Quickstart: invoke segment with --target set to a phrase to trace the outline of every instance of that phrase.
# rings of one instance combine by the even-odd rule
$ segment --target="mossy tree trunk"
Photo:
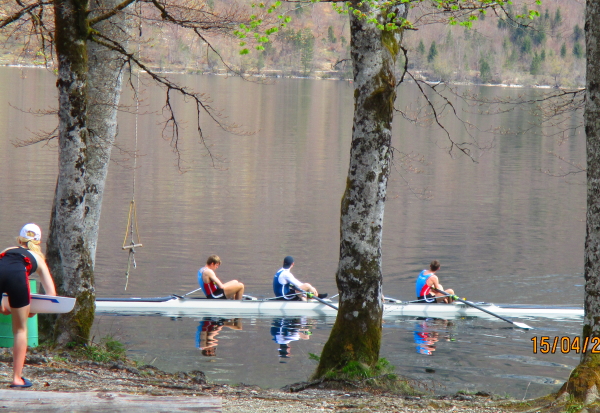
[[[354,118],[350,159],[346,189],[341,202],[340,255],[336,279],[340,297],[340,304],[337,318],[329,338],[324,347],[315,377],[322,377],[328,372],[341,370],[350,362],[358,362],[373,367],[379,359],[383,302],[382,297],[381,244],[387,185],[390,170],[392,125],[396,88],[395,64],[400,48],[402,30],[382,31],[373,24],[350,13],[351,51],[354,74]],[[391,11],[406,18],[407,8],[402,4],[390,10],[376,12],[379,23],[386,24],[385,17]],[[366,3],[352,2],[354,7],[368,14],[376,11]]]
[[[84,220],[86,213],[86,176],[87,148],[89,137],[87,121],[87,76],[88,72],[87,45],[89,29],[87,22],[88,0],[54,0],[55,20],[55,44],[58,63],[58,75],[57,84],[59,99],[59,148],[58,177],[50,225],[47,249],[47,260],[55,281],[58,293],[77,298],[77,303],[73,311],[55,318],[53,324],[53,339],[60,344],[71,342],[85,342],[89,339],[94,313],[95,298],[92,260],[85,232]]]
[[[585,29],[587,58],[586,77],[586,99],[584,111],[584,122],[587,146],[587,204],[586,227],[585,256],[584,268],[585,276],[585,301],[584,308],[585,312],[582,339],[581,343],[590,343],[586,352],[582,354],[579,365],[572,372],[567,383],[563,386],[559,394],[570,394],[577,400],[588,404],[597,400],[600,387],[600,354],[592,354],[593,343],[600,339],[600,64],[600,2],[593,0],[588,0],[586,6],[586,18]]]

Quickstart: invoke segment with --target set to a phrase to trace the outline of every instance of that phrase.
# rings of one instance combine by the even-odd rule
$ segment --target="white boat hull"
[[[30,313],[35,314],[50,314],[67,313],[71,311],[74,307],[76,300],[75,298],[59,296],[52,296],[40,294],[31,294]],[[7,300],[6,295],[3,295],[2,299]],[[2,304],[8,306],[8,301]]]
[[[231,317],[267,316],[337,316],[337,310],[314,300],[306,302],[296,301],[256,300],[215,300],[191,298],[163,297],[154,298],[96,299],[96,312],[101,313],[132,314],[158,314],[172,316],[208,316]],[[385,303],[383,318],[402,316],[434,317],[441,318],[480,317],[490,318],[491,316],[475,308],[461,303],[445,304],[399,303]],[[510,317],[578,318],[583,316],[583,308],[551,306],[502,305],[475,303],[479,306],[498,315]]]

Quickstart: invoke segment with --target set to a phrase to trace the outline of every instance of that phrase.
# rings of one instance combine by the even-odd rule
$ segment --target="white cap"
[[[41,239],[41,229],[37,225],[32,223],[28,223],[21,229],[20,233],[20,237],[30,240],[40,241]]]

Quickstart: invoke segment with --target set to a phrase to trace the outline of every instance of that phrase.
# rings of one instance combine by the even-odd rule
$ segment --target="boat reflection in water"
[[[293,341],[304,340],[308,340],[312,334],[310,330],[313,326],[314,322],[310,321],[305,317],[298,318],[275,318],[272,323],[271,330],[272,339],[279,345],[279,353],[280,363],[286,363],[285,358],[290,358],[291,350],[290,343]]]
[[[234,330],[242,330],[242,324],[240,319],[227,319],[215,317],[204,317],[199,324],[196,335],[196,347],[200,349],[203,356],[216,356],[216,348],[218,344],[217,336],[224,326]]]
[[[453,341],[453,338],[446,330],[440,336],[440,326],[445,330],[449,327],[453,326],[452,322],[448,320],[429,318],[425,319],[420,319],[415,326],[414,337],[417,353],[431,356],[436,349],[436,343],[441,339],[445,341]]]

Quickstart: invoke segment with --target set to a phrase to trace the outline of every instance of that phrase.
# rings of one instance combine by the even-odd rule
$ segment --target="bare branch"
[[[14,22],[18,21],[25,15],[30,13],[39,8],[44,6],[53,4],[53,2],[38,1],[29,5],[26,5],[20,2],[21,8],[15,12],[8,16],[0,20],[0,28],[4,28]]]
[[[176,153],[180,155],[179,142],[179,121],[175,114],[172,102],[172,94],[177,93],[185,98],[189,98],[193,100],[196,106],[197,112],[197,129],[201,142],[210,154],[210,148],[206,141],[201,125],[200,113],[204,112],[222,129],[227,132],[242,135],[248,135],[249,133],[238,131],[239,125],[227,123],[224,119],[224,116],[210,105],[210,101],[205,94],[192,92],[186,88],[174,83],[166,77],[157,73],[148,67],[136,57],[133,53],[129,53],[121,44],[99,33],[95,32],[91,40],[103,46],[119,53],[124,57],[129,66],[133,64],[145,72],[155,81],[167,89],[166,94],[166,99],[164,107],[167,113],[167,118],[163,132],[172,127],[171,142],[171,146]],[[178,163],[181,170],[181,160],[179,156]],[[215,160],[211,153],[211,159]]]
[[[92,27],[99,22],[109,19],[121,11],[126,8],[137,0],[126,0],[121,3],[111,10],[103,14],[89,20],[88,23],[90,27]]]

